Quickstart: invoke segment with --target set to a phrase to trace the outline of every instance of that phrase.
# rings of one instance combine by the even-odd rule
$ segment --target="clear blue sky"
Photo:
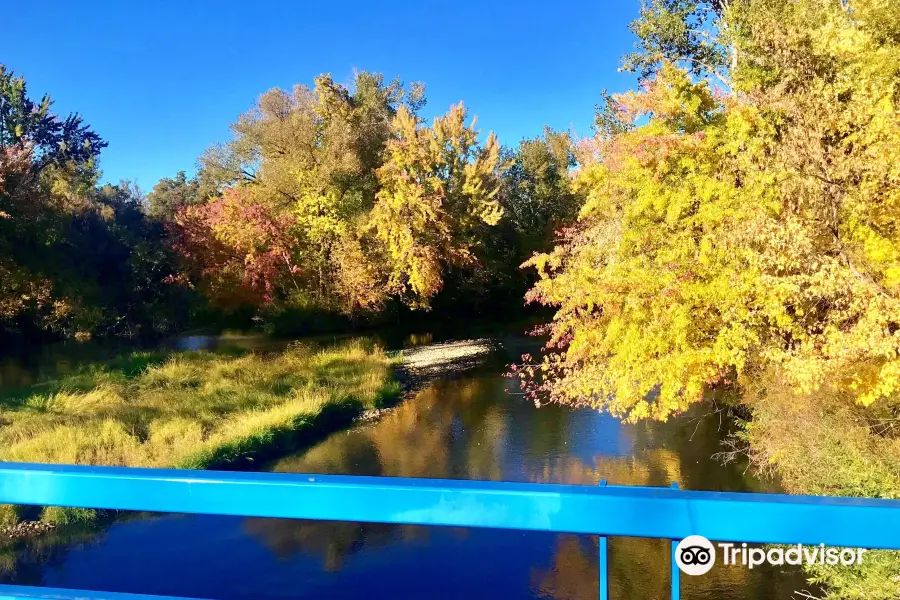
[[[267,89],[311,82],[318,73],[331,72],[337,82],[349,82],[355,68],[427,83],[426,118],[442,112],[461,99],[478,118],[481,131],[494,130],[502,143],[511,145],[539,133],[544,125],[587,134],[601,90],[620,91],[631,86],[632,76],[616,72],[620,59],[634,44],[626,25],[638,14],[638,0],[566,0],[350,1],[132,1],[55,1],[17,3],[2,9],[8,23],[0,37],[0,61],[25,77],[33,98],[50,92],[58,113],[78,112],[109,144],[100,161],[105,181],[135,180],[146,193],[160,177],[173,176],[179,169],[194,173],[196,159],[209,144],[229,139],[228,126]]]

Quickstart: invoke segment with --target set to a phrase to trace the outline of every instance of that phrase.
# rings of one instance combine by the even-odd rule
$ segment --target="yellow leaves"
[[[812,74],[789,89],[770,87],[717,102],[703,82],[694,82],[668,64],[645,91],[616,97],[630,116],[648,115],[648,121],[593,142],[574,184],[586,196],[578,231],[553,251],[526,262],[542,277],[528,297],[557,307],[553,335],[569,344],[551,390],[556,400],[602,407],[627,418],[663,418],[699,399],[705,386],[726,382],[761,364],[778,365],[785,383],[802,394],[839,385],[867,365],[882,365],[868,380],[860,376],[854,392],[863,404],[900,395],[900,337],[900,299],[890,297],[900,286],[900,209],[896,105],[884,102],[900,68],[893,49],[874,56],[875,40],[836,14],[824,22],[816,51],[829,57],[801,57]],[[806,53],[808,46],[783,46],[780,38],[774,46]],[[768,35],[772,30],[750,29],[753,34]],[[899,66],[862,68],[880,62]],[[808,37],[808,23],[796,33]],[[793,4],[782,12],[803,11]],[[740,84],[748,91],[749,78]]]
[[[644,115],[651,114],[654,121],[650,127],[661,127],[665,130],[692,133],[701,129],[714,118],[718,103],[705,82],[692,82],[686,70],[679,68],[666,60],[655,78],[642,93],[629,92],[625,94],[614,96],[614,100],[622,106],[626,115],[634,121]]]
[[[549,276],[551,271],[558,269],[561,265],[561,258],[558,253],[547,254],[545,253],[538,253],[521,265],[522,268],[533,267],[538,273],[542,279]]]
[[[334,252],[338,267],[337,280],[340,296],[345,299],[348,313],[358,308],[366,310],[376,310],[382,307],[386,299],[387,291],[382,284],[378,268],[365,253],[355,232],[345,232],[339,239],[335,246]]]
[[[492,133],[483,146],[478,145],[475,125],[465,126],[466,112],[462,104],[452,106],[446,115],[436,118],[432,127],[424,127],[402,106],[393,123],[398,136],[389,142],[386,150],[387,160],[378,171],[380,190],[370,216],[368,228],[382,244],[392,289],[414,307],[427,307],[431,298],[442,288],[445,268],[450,265],[464,266],[473,264],[473,249],[478,243],[480,226],[497,224],[504,212],[496,197],[499,190],[499,145]]]
[[[331,188],[323,194],[310,193],[299,197],[294,208],[294,212],[299,229],[310,242],[317,246],[325,246],[329,244],[335,239],[346,233],[349,227],[346,216],[341,211],[344,200],[338,190]]]
[[[878,400],[890,398],[900,390],[900,360],[895,359],[884,363],[877,371],[876,375],[867,381],[861,377],[857,376],[849,387],[852,390],[857,392],[857,402],[863,406],[869,406]]]
[[[400,106],[393,121],[393,125],[396,136],[401,140],[411,141],[416,139],[418,130],[419,122],[418,118],[414,115],[404,106]]]

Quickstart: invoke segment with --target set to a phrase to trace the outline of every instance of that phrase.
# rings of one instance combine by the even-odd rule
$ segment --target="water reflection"
[[[664,486],[676,480],[685,489],[763,491],[769,487],[744,475],[740,466],[725,468],[710,458],[718,449],[722,425],[718,417],[697,415],[679,423],[624,425],[596,413],[547,407],[537,411],[503,391],[509,385],[490,367],[464,378],[437,382],[382,422],[333,437],[307,453],[281,461],[275,467],[276,471],[392,476],[511,480],[596,485],[605,478],[610,484]],[[340,569],[358,553],[389,552],[392,546],[414,544],[428,538],[435,528],[345,523],[304,523],[248,518],[244,529],[283,557],[298,553],[321,560],[324,570]],[[534,596],[563,599],[597,598],[598,579],[596,536],[554,535],[547,559],[530,569],[529,582]],[[668,560],[670,549],[668,541],[627,538],[610,539],[610,598],[669,598]],[[801,574],[719,567],[703,578],[684,582],[684,598],[790,598],[794,590],[806,587]],[[515,540],[505,553],[518,553],[523,540]],[[465,539],[467,530],[454,531],[456,539]]]
[[[546,533],[350,523],[193,516],[156,518],[116,524],[90,544],[53,554],[37,568],[12,574],[10,580],[53,586],[217,598],[377,597],[484,598],[597,598],[597,537]],[[505,349],[477,370],[433,384],[378,422],[333,435],[311,450],[273,464],[274,471],[290,472],[545,482],[596,485],[602,478],[613,484],[664,486],[675,480],[685,489],[763,491],[768,487],[744,475],[742,465],[722,466],[712,459],[722,435],[719,417],[696,414],[677,421],[624,426],[608,416],[550,406],[539,409],[504,390],[516,387],[502,377],[504,365],[534,341],[504,338]],[[610,596],[613,600],[669,598],[669,542],[658,540],[613,538],[609,548]],[[805,586],[801,574],[718,566],[702,578],[684,578],[683,598],[696,600],[787,599]],[[422,340],[401,339],[398,345],[413,345]]]

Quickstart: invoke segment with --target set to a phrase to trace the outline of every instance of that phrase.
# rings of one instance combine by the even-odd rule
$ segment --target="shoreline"
[[[374,423],[413,397],[434,380],[464,372],[477,366],[496,346],[495,341],[485,338],[430,344],[392,353],[392,359],[397,360],[390,378],[382,388],[377,406],[369,409],[350,399],[324,406],[318,414],[287,427],[276,427],[267,431],[269,438],[266,443],[252,448],[242,447],[247,440],[237,440],[231,449],[217,448],[217,455],[201,466],[175,467],[203,470],[261,471],[272,461],[311,448],[329,436],[357,425]],[[111,518],[121,511],[94,511],[94,517],[89,520],[55,522],[37,519],[24,520],[0,528],[0,546],[38,538],[75,525],[83,527]]]

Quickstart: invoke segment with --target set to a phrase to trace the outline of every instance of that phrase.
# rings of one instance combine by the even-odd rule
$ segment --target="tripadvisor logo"
[[[817,546],[805,546],[801,544],[785,548],[777,547],[766,550],[762,548],[749,548],[747,544],[719,543],[714,546],[706,537],[694,535],[684,538],[675,548],[675,560],[680,570],[688,575],[702,575],[708,572],[716,562],[716,545],[721,553],[722,563],[727,566],[739,565],[753,568],[764,564],[779,565],[825,564],[833,566],[840,564],[846,566],[862,564],[863,555],[867,550],[860,548],[826,548],[824,544]]]
[[[715,548],[711,542],[703,536],[695,535],[684,538],[677,546],[675,552],[675,560],[680,570],[686,574],[694,576],[707,573],[712,567],[715,562],[715,557],[716,553]]]

